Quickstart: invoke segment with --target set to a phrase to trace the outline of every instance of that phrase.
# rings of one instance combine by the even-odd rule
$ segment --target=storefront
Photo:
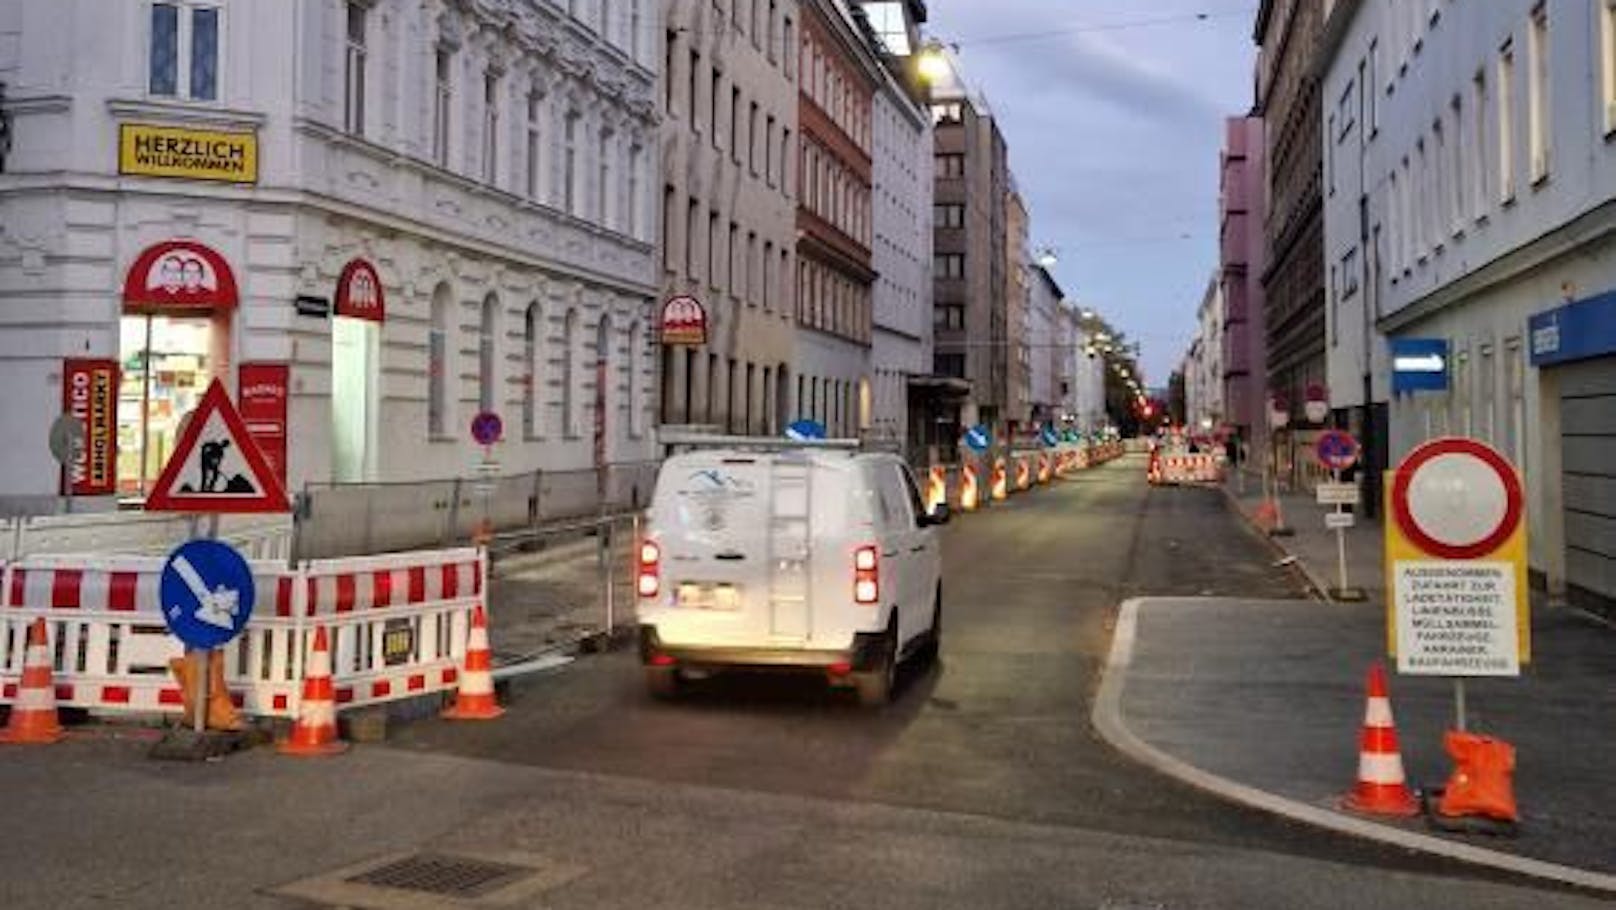
[[[195,407],[213,378],[227,376],[232,362],[230,326],[239,299],[234,275],[225,258],[209,247],[192,240],[169,240],[145,249],[129,268],[124,282],[119,337],[120,382],[117,411],[116,493],[122,498],[141,499],[160,473],[177,441],[182,417]]]
[[[377,479],[377,464],[381,335],[386,313],[384,288],[376,268],[365,259],[353,259],[345,266],[338,281],[332,323],[332,385],[331,408],[332,432],[332,478],[339,482],[363,482]]]

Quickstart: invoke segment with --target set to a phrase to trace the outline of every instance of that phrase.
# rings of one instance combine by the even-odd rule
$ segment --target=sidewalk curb
[[[1335,602],[1328,596],[1329,586],[1296,554],[1289,550],[1257,524],[1255,520],[1240,507],[1239,501],[1226,484],[1220,484],[1219,488],[1222,493],[1229,508],[1238,516],[1249,531],[1267,543],[1271,550],[1281,556],[1291,558],[1289,566],[1299,573],[1318,599],[1327,602]]]
[[[1616,895],[1616,876],[1519,856],[1385,826],[1290,799],[1204,771],[1143,741],[1129,729],[1122,715],[1121,702],[1137,634],[1139,608],[1154,598],[1132,598],[1121,604],[1112,643],[1091,715],[1091,723],[1103,739],[1126,756],[1155,771],[1232,802],[1339,833],[1537,879]]]

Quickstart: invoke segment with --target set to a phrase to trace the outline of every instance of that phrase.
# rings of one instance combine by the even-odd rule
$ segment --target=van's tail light
[[[854,553],[854,599],[857,604],[875,604],[879,602],[879,552],[875,546],[861,546]]]
[[[655,541],[645,540],[640,543],[637,558],[636,587],[639,597],[648,599],[656,597],[660,591],[660,547]]]

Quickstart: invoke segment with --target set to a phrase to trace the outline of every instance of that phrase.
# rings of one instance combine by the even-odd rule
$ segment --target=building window
[[[751,173],[754,177],[758,175],[758,157],[755,152],[758,138],[759,118],[759,104],[754,101],[749,103],[748,135],[747,142],[747,162]]]
[[[1455,93],[1450,102],[1452,125],[1452,136],[1449,165],[1452,171],[1449,185],[1450,191],[1450,228],[1455,235],[1463,232],[1466,212],[1465,195],[1469,188],[1466,170],[1467,156],[1464,146],[1463,106],[1460,96]]]
[[[1512,201],[1516,195],[1515,154],[1514,93],[1516,88],[1515,71],[1515,56],[1512,42],[1506,42],[1501,50],[1498,69],[1497,100],[1498,123],[1500,196],[1505,203]]]
[[[716,150],[722,150],[721,133],[720,127],[724,118],[720,117],[721,107],[721,89],[722,75],[718,69],[714,68],[711,74],[709,97],[711,129],[710,136],[712,147]]]
[[[525,195],[532,200],[540,199],[542,166],[541,161],[543,96],[536,87],[528,93],[526,101],[527,114],[525,154]]]
[[[367,55],[367,9],[362,3],[350,1],[346,7],[345,107],[344,128],[353,135],[363,135],[365,122],[366,69]]]
[[[700,278],[698,267],[700,252],[699,235],[700,225],[699,221],[700,205],[697,199],[693,196],[688,198],[687,207],[686,232],[686,273],[694,281]]]
[[[629,43],[630,57],[636,61],[640,60],[643,48],[643,39],[642,30],[644,26],[642,5],[645,0],[629,0],[630,12],[630,26]]]
[[[781,135],[779,162],[780,171],[779,178],[779,183],[782,194],[789,198],[790,192],[790,182],[789,165],[793,158],[791,151],[792,132],[790,128],[783,128]]]
[[[435,58],[435,85],[433,115],[433,161],[442,167],[448,167],[451,131],[450,126],[452,107],[452,52],[445,48],[438,48]]]
[[[767,45],[767,57],[771,63],[776,62],[778,58],[777,43],[778,36],[777,32],[778,26],[778,0],[768,0]]]
[[[764,177],[768,186],[774,186],[775,176],[774,170],[775,166],[774,146],[775,124],[775,117],[771,114],[766,117],[765,130],[763,135],[765,148]]]
[[[934,307],[934,327],[938,329],[951,330],[963,330],[965,326],[965,306],[954,304],[947,304]]]
[[[577,112],[569,112],[565,118],[563,160],[563,209],[573,216],[579,216],[583,195],[579,186],[582,176],[578,163],[577,134],[579,126],[580,116]]]
[[[643,233],[643,206],[640,189],[643,152],[642,146],[635,144],[630,146],[627,178],[628,234],[639,240]]]
[[[490,185],[497,185],[498,181],[499,90],[499,77],[495,72],[485,73],[484,86],[483,151],[483,180]]]
[[[737,261],[742,252],[739,235],[739,227],[736,222],[730,221],[728,230],[727,263],[727,284],[732,298],[739,300],[741,296],[742,291],[738,278],[740,274],[740,268]]]
[[[947,124],[956,124],[962,122],[962,107],[960,102],[949,102],[932,105],[932,111],[934,124],[942,125]]]
[[[934,205],[934,226],[941,228],[964,228],[965,212],[965,206],[961,204],[950,203]]]
[[[1472,88],[1471,144],[1475,158],[1472,173],[1472,217],[1479,220],[1485,215],[1488,204],[1490,158],[1486,116],[1489,109],[1488,87],[1485,71],[1478,71],[1474,76]]]
[[[788,16],[783,21],[782,68],[788,81],[795,81],[797,66],[796,43],[793,20]]]
[[[732,159],[737,165],[742,163],[741,115],[743,110],[740,87],[732,86],[729,112],[730,116],[730,140]]]
[[[577,330],[579,317],[576,310],[569,310],[565,316],[563,336],[561,397],[561,419],[564,432],[568,437],[576,437],[579,433],[575,403],[575,387],[577,379],[575,366],[576,362]]]
[[[1607,135],[1616,134],[1616,0],[1603,0],[1602,13],[1602,36],[1601,40],[1602,54],[1604,117],[1604,127]]]
[[[1541,3],[1532,11],[1529,49],[1530,63],[1528,104],[1530,168],[1531,181],[1536,184],[1549,175],[1551,150],[1549,139],[1550,122],[1549,95],[1549,24],[1546,4]]]
[[[662,185],[662,266],[670,272],[675,271],[679,266],[679,260],[674,254],[673,229],[673,220],[677,214],[673,208],[673,184],[666,183]]]
[[[679,33],[670,28],[662,40],[662,109],[673,114],[673,61],[677,59],[674,52],[679,44]]]
[[[766,312],[773,310],[773,304],[771,297],[771,272],[773,267],[774,253],[774,245],[772,241],[765,241],[763,245],[762,258],[760,265],[760,293],[762,306]]]
[[[151,8],[148,90],[153,95],[211,101],[218,99],[219,45],[219,9],[215,6],[184,3],[154,3]]]
[[[718,258],[721,252],[720,218],[719,211],[711,210],[708,216],[706,270],[709,283],[713,289],[718,290],[721,274],[718,265]]]
[[[938,278],[958,279],[965,277],[965,255],[959,254],[946,253],[934,255],[934,276]]]
[[[1378,99],[1380,95],[1378,76],[1380,69],[1380,53],[1378,40],[1371,41],[1368,58],[1368,71],[1366,80],[1361,85],[1367,103],[1369,135],[1371,139],[1378,134],[1380,121]]]
[[[484,412],[495,411],[501,403],[497,391],[498,378],[497,369],[497,340],[499,303],[496,296],[490,292],[482,303],[479,324],[479,368],[478,372],[479,390],[479,409]]]
[[[524,439],[533,439],[539,435],[539,411],[542,374],[542,362],[543,344],[542,339],[543,323],[542,310],[538,302],[533,302],[525,309],[524,324],[522,422]]]
[[[743,277],[745,289],[745,300],[750,305],[756,305],[758,296],[757,267],[758,236],[756,232],[748,232],[743,268],[744,272]]]
[[[687,76],[687,100],[689,115],[689,125],[691,130],[699,136],[701,132],[699,80],[702,69],[701,56],[699,52],[693,49],[689,53],[689,68]]]
[[[428,394],[427,414],[428,432],[431,437],[442,437],[447,435],[448,419],[447,410],[449,398],[448,391],[450,372],[448,361],[448,331],[452,295],[448,284],[439,284],[434,290],[432,298],[428,336],[428,362],[427,366]]]
[[[600,224],[605,227],[612,228],[617,226],[619,220],[614,216],[612,188],[614,182],[613,167],[615,156],[613,131],[605,130],[600,134],[598,152],[596,206]]]
[[[959,178],[964,176],[964,154],[940,154],[935,156],[935,176],[939,178]]]

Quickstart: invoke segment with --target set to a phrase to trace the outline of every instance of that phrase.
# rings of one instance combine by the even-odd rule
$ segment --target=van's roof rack
[[[851,451],[861,449],[861,442],[857,439],[833,439],[799,440],[783,437],[726,435],[701,426],[665,426],[657,429],[657,439],[661,445],[684,450],[720,448],[762,452],[815,449]]]

